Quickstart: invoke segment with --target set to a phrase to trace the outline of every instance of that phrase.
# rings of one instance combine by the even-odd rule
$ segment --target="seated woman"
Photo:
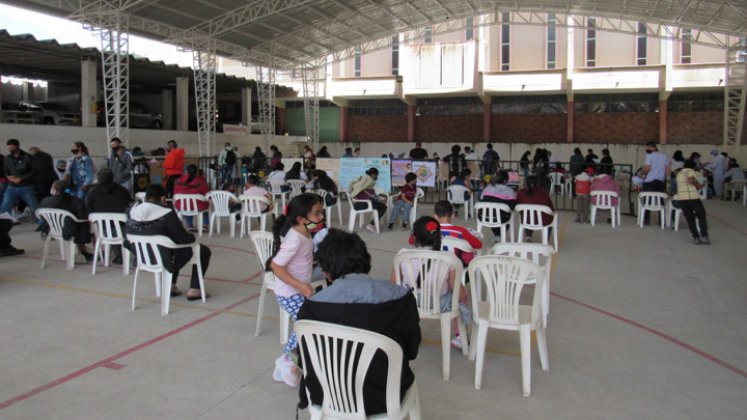
[[[58,180],[51,185],[50,196],[43,199],[39,205],[39,208],[54,208],[68,211],[74,215],[77,219],[86,220],[89,213],[83,200],[68,193],[68,185],[66,181]],[[72,239],[76,245],[80,254],[84,256],[85,260],[88,262],[92,261],[94,256],[86,248],[85,244],[91,243],[90,225],[88,222],[84,223],[77,223],[67,217],[62,230],[64,240],[68,240]],[[49,233],[49,226],[42,224],[42,234],[45,235]]]
[[[319,190],[324,190],[331,194],[325,195],[325,206],[334,206],[337,202],[338,187],[335,182],[331,179],[325,171],[317,169],[312,174],[313,188]]]
[[[455,175],[450,178],[449,185],[455,185],[464,186],[467,190],[464,194],[464,200],[466,201],[470,200],[472,193],[472,185],[470,178],[471,174],[471,170],[465,167],[460,174]],[[458,215],[459,206],[455,206],[456,208],[456,212]]]
[[[369,168],[364,174],[353,180],[348,188],[348,194],[357,200],[366,200],[371,202],[373,208],[378,212],[379,218],[383,218],[387,210],[387,205],[380,200],[374,189],[379,172],[376,168]],[[376,232],[374,220],[367,226],[368,231]],[[357,209],[363,209],[365,205],[362,203],[355,203],[354,206]]]
[[[600,174],[593,179],[591,185],[591,192],[598,191],[607,191],[614,192],[618,194],[618,198],[612,198],[611,202],[613,206],[617,206],[619,201],[619,197],[621,194],[621,189],[619,185],[615,179],[608,174]],[[591,196],[591,204],[596,206],[597,202],[597,198],[595,196]],[[611,218],[608,218],[606,222],[611,223]]]
[[[266,213],[274,209],[274,204],[272,199],[272,195],[265,189],[258,185],[259,181],[257,175],[248,175],[244,192],[244,195],[249,196],[256,196],[263,197],[268,200],[268,204],[262,206],[262,212]]]
[[[301,180],[305,182],[308,180],[306,173],[303,171],[302,166],[300,162],[295,162],[292,166],[290,170],[285,174],[285,181],[292,180]]]
[[[548,207],[554,212],[554,205],[547,191],[543,189],[539,186],[538,179],[534,176],[528,176],[526,179],[526,188],[519,191],[517,201],[518,204],[522,204],[543,205]],[[543,226],[549,226],[553,221],[553,215],[543,214],[542,216],[543,222]],[[532,242],[532,235],[533,231],[526,229],[523,233],[527,242]],[[518,235],[522,235],[521,231]]]
[[[484,189],[480,198],[482,202],[500,203],[508,205],[512,211],[517,203],[517,194],[512,188],[508,186],[509,176],[508,172],[504,170],[499,170],[495,175],[490,176],[488,185]],[[501,212],[500,217],[500,222],[505,223],[510,219],[511,214],[507,212]],[[501,228],[491,228],[496,240],[500,237]]]
[[[278,180],[284,182],[286,179],[286,174],[284,171],[285,165],[279,162],[274,165],[272,172],[267,176],[267,182],[276,181]],[[281,192],[286,192],[290,191],[290,187],[282,184],[280,188]]]
[[[198,173],[197,165],[191,164],[186,167],[186,173],[176,180],[174,187],[174,194],[196,194],[205,195],[210,191],[210,187],[202,175]],[[203,214],[203,230],[207,230],[209,223],[209,215],[206,211],[210,205],[208,201],[198,201],[197,207],[200,212],[205,211]],[[188,230],[194,230],[193,216],[185,216],[185,220]],[[175,207],[177,211],[182,209],[179,203],[176,203]]]

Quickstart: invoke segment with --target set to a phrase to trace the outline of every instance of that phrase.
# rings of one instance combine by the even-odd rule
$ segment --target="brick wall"
[[[642,113],[627,112],[623,113],[576,113],[574,123],[574,138],[577,143],[610,143],[641,144],[651,141],[658,141],[659,133],[659,113]]]
[[[495,142],[500,143],[514,143],[518,142],[525,143],[566,142],[566,114],[494,114],[492,117],[491,139]]]
[[[428,116],[417,116],[415,122],[415,139],[424,142],[477,142],[482,141],[483,135],[483,115],[430,115]]]
[[[355,139],[366,142],[403,142],[407,141],[407,116],[370,116],[348,115],[347,136],[346,141],[354,141]]]
[[[719,111],[713,111],[711,112],[672,112],[668,113],[668,129],[667,142],[681,144],[706,143],[721,144],[723,141],[723,112]]]

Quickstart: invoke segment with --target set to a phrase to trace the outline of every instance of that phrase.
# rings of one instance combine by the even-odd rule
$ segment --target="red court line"
[[[747,378],[747,371],[743,370],[724,361],[690,344],[684,342],[665,333],[627,318],[577,300],[566,296],[551,292],[553,296],[567,301],[615,319],[648,332],[666,340],[697,355],[703,358],[729,370],[743,377]]]
[[[251,255],[256,255],[254,251],[239,248],[233,247],[214,244],[209,244],[211,245],[206,245],[212,248],[219,248],[237,251],[247,253]]]
[[[747,232],[721,219],[721,218],[710,215],[707,216],[707,217],[715,220],[736,231],[742,234],[743,235],[747,236]]]
[[[399,251],[398,250],[396,251],[386,249],[382,249],[370,247],[366,247],[370,250],[383,252],[395,254]]]
[[[70,381],[80,377],[99,367],[109,368],[120,365],[114,361],[146,348],[177,334],[207,321],[242,304],[246,303],[258,297],[260,293],[256,293],[235,303],[204,316],[149,340],[129,348],[114,355],[98,361],[85,367],[75,371],[67,375],[0,403],[0,410],[6,408]]]

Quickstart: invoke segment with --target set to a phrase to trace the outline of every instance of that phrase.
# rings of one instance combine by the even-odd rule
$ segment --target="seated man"
[[[65,210],[71,213],[79,220],[88,220],[88,211],[83,200],[68,193],[68,185],[66,181],[58,180],[53,182],[50,192],[51,196],[44,198],[39,205],[39,208],[53,208]],[[93,254],[87,251],[85,245],[91,242],[90,225],[88,222],[84,223],[78,223],[66,217],[63,229],[63,240],[69,240],[72,238],[77,247],[80,254],[84,256],[87,263],[93,260]],[[44,223],[41,229],[44,235],[49,234],[49,227]]]
[[[9,233],[13,226],[13,221],[9,218],[4,218],[0,217],[0,257],[11,256],[19,255],[24,254],[24,250],[13,247]]]
[[[121,185],[114,182],[114,173],[109,169],[101,169],[97,174],[97,182],[88,193],[85,200],[89,211],[92,213],[96,212],[117,213],[126,213],[127,209],[132,204],[132,198],[128,190]],[[121,246],[115,246],[112,248],[114,255],[113,263],[118,265],[122,264]]]
[[[408,363],[416,358],[421,338],[418,310],[414,296],[408,289],[385,280],[373,280],[368,274],[371,268],[371,258],[362,239],[356,234],[331,229],[315,254],[322,270],[332,285],[307,299],[298,313],[298,318],[333,323],[375,332],[386,336],[397,342],[403,350],[403,357],[400,398],[404,397],[405,393],[414,382],[414,375]],[[386,412],[386,391],[387,359],[380,352],[375,355],[365,379],[363,399],[367,415]],[[314,372],[309,370],[300,390],[301,408],[308,406],[305,387],[309,389],[312,405],[322,404],[323,392]],[[305,366],[311,366],[307,359]]]
[[[161,235],[168,237],[177,244],[189,244],[195,242],[195,236],[186,230],[174,211],[165,204],[166,190],[161,184],[151,184],[146,191],[145,202],[135,206],[130,210],[128,220],[125,227],[125,234],[130,235],[144,235],[148,236]],[[180,269],[189,262],[192,257],[192,248],[183,248],[174,250],[159,248],[165,269],[172,274],[172,282],[171,297],[178,296],[182,294],[176,285]],[[197,268],[193,264],[190,287],[186,299],[191,301],[201,299],[199,280]],[[203,278],[207,270],[211,255],[211,250],[203,244],[199,245]]]

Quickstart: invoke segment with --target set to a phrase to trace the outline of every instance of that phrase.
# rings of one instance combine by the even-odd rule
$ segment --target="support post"
[[[483,141],[487,143],[491,143],[491,135],[492,113],[492,104],[488,102],[483,102]]]
[[[275,69],[271,66],[267,67],[263,66],[257,66],[257,74],[258,78],[257,83],[259,111],[259,118],[260,130],[264,140],[264,146],[268,147],[275,133]]]
[[[567,143],[574,143],[575,139],[574,138],[574,128],[575,108],[575,104],[573,100],[569,99],[567,103],[567,132],[566,139]]]
[[[215,132],[216,117],[215,113],[216,109],[215,81],[216,65],[215,42],[214,40],[206,38],[197,43],[193,53],[194,84],[197,119],[199,154],[200,157],[212,156],[212,138]]]
[[[407,139],[409,143],[415,141],[415,129],[416,105],[407,104],[407,115],[408,135]]]
[[[168,129],[172,129],[174,122],[174,92],[170,89],[164,89],[162,92],[162,98],[163,122],[163,128]]]
[[[97,62],[94,60],[81,60],[81,123],[82,127],[96,127],[97,123],[97,117],[96,113],[97,103],[97,79],[96,75],[97,67]]]
[[[326,80],[326,71],[327,67],[326,58],[322,60],[315,60],[314,62],[304,64],[302,68],[302,74],[304,94],[304,110],[306,134],[307,140],[315,151],[319,142],[319,108],[320,84]]]
[[[189,77],[176,77],[176,129],[179,131],[188,131],[189,125]]]
[[[116,136],[126,143],[128,139],[129,113],[129,40],[128,26],[125,16],[116,12],[112,15],[113,19],[108,27],[103,27],[99,30],[102,46],[102,66],[104,89],[104,100],[106,116],[107,143]]]
[[[252,89],[249,87],[242,87],[241,95],[242,113],[242,124],[246,126],[251,130],[252,121],[251,117],[252,113]]]
[[[346,142],[347,137],[348,119],[348,113],[349,107],[340,107],[339,116],[339,141],[343,143]]]
[[[742,135],[744,123],[745,107],[747,100],[747,38],[742,37],[726,50],[726,68],[724,117],[723,145],[731,155],[736,155],[740,153]]]

